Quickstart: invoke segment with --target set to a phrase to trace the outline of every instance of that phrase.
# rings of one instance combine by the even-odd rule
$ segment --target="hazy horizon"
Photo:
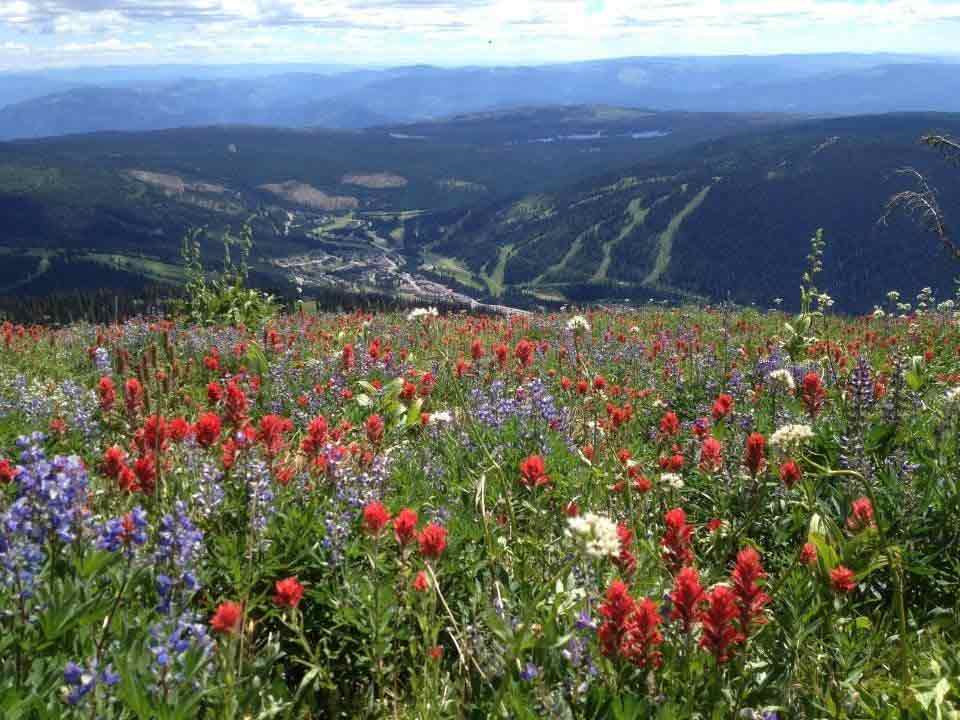
[[[922,59],[934,62],[960,63],[960,52],[922,53],[884,52],[811,51],[790,53],[749,53],[721,52],[709,54],[667,53],[656,55],[620,55],[537,62],[423,62],[337,63],[285,60],[246,61],[227,59],[198,62],[184,61],[112,61],[41,66],[22,68],[0,66],[0,74],[16,74],[78,72],[85,70],[168,69],[182,68],[191,70],[204,69],[217,69],[241,71],[266,70],[276,69],[291,72],[309,71],[326,72],[346,72],[362,70],[379,70],[421,66],[442,69],[529,67],[540,67],[634,60],[736,59],[762,59],[820,57],[857,57],[883,59]]]
[[[507,0],[347,0],[340,2],[293,0],[129,0],[0,0],[0,67],[4,72],[87,66],[269,64],[294,63],[375,67],[421,64],[444,66],[536,65],[630,57],[841,54],[898,54],[957,57],[955,37],[960,26],[960,0],[766,0],[654,0],[641,4],[628,0],[531,0],[522,4]]]

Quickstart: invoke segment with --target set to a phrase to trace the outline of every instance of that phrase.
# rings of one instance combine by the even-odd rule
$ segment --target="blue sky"
[[[424,62],[446,65],[549,62],[635,55],[803,53],[828,51],[957,53],[960,35],[960,0],[394,0],[47,0],[0,0],[0,68],[14,69],[95,64],[265,62],[308,62],[350,64],[392,64]]]

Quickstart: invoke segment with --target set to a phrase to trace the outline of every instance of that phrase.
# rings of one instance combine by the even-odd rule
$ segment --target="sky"
[[[424,63],[443,65],[541,63],[642,55],[694,55],[838,52],[893,52],[951,54],[960,53],[960,0],[67,0],[0,0],[0,68],[12,70],[59,66],[188,63],[264,63],[305,62],[353,65],[388,65]]]

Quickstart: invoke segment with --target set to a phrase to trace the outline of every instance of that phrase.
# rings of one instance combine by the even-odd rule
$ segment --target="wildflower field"
[[[49,329],[3,325],[0,350],[0,718],[193,718],[957,718],[960,705],[960,327],[950,310],[851,318],[817,315],[797,334],[786,315],[746,309],[656,309],[501,317],[420,313],[284,315],[255,330],[150,320]]]

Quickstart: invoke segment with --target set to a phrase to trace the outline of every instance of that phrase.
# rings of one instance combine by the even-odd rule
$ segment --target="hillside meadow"
[[[869,318],[811,312],[802,319],[725,307],[595,311],[494,317],[430,312],[284,314],[254,329],[141,318],[114,325],[49,328],[2,325],[0,342],[0,713],[3,718],[643,718],[955,718],[960,716],[960,442],[960,328],[951,303],[900,304],[895,297]]]

